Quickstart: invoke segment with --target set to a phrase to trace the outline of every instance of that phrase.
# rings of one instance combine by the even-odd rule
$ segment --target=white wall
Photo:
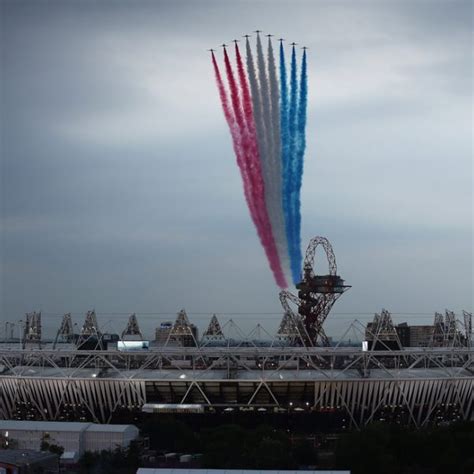
[[[86,430],[84,434],[84,451],[90,451],[113,450],[118,446],[124,448],[128,447],[128,446],[132,440],[137,438],[139,433],[138,429],[135,427],[129,427],[125,430],[120,432],[104,431],[92,431]]]
[[[45,434],[49,432],[49,438],[44,439],[50,444],[55,444],[63,447],[67,451],[74,451],[81,452],[82,448],[81,432],[72,432],[62,431],[58,432],[52,431],[26,430],[9,430],[8,431],[8,438],[17,442],[19,449],[25,449],[40,450],[41,443]],[[2,434],[5,435],[5,433],[2,429]]]
[[[98,426],[91,425],[86,430],[80,431],[29,430],[21,429],[17,429],[1,430],[0,433],[5,436],[8,430],[8,438],[17,442],[19,449],[25,449],[40,450],[41,443],[43,438],[50,444],[55,444],[63,447],[65,451],[74,451],[81,454],[85,451],[90,451],[113,450],[118,446],[122,448],[127,448],[131,441],[137,438],[139,434],[139,430],[134,426],[129,426],[125,429],[121,429],[113,432],[109,427],[105,426],[102,431]],[[45,434],[49,434],[49,438],[44,438]]]

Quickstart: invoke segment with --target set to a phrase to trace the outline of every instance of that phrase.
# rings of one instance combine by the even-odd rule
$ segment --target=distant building
[[[365,336],[369,344],[370,349],[374,348],[384,350],[388,349],[395,350],[399,348],[399,343],[401,347],[437,347],[462,346],[466,345],[466,337],[457,330],[443,339],[443,334],[438,331],[435,325],[416,325],[410,326],[405,322],[386,330],[381,331],[374,337],[374,324],[370,321],[366,327],[366,332]]]
[[[168,340],[170,332],[174,324],[170,321],[165,321],[167,322],[162,322],[158,328],[156,328],[155,335],[155,340],[158,344],[159,345],[165,345]]]
[[[455,327],[448,331],[436,325],[416,325],[410,326],[405,322],[396,326],[396,330],[398,334],[403,347],[462,347],[467,345],[467,338]]]
[[[396,330],[398,334],[400,341],[402,347],[410,347],[410,328],[406,322],[405,322],[398,325],[397,324]]]
[[[39,452],[30,450],[18,449],[7,449],[3,450],[0,450],[0,473],[5,474],[30,474],[43,472],[54,473],[60,472],[59,471],[58,455],[48,452]]]
[[[115,449],[117,447],[125,448],[129,446],[131,441],[135,440],[139,436],[139,431],[137,427],[133,425],[118,425],[90,424],[85,432],[84,443],[84,451],[98,451]]]
[[[429,347],[433,345],[434,325],[419,325],[417,326],[409,326],[409,343],[408,347]]]
[[[199,336],[198,328],[193,324],[189,324],[189,329],[188,333],[184,333],[180,334],[180,333],[172,335],[171,338],[184,347],[194,347],[198,345],[197,343]]]
[[[42,441],[63,447],[66,452],[73,452],[81,454],[86,451],[112,450],[118,447],[126,448],[139,434],[138,428],[133,425],[112,425],[72,422],[23,421],[11,420],[0,420],[0,435],[6,439],[15,442],[15,446],[21,449],[27,449],[39,451]]]
[[[394,326],[391,315],[387,310],[383,309],[380,314],[375,314],[372,322],[367,323],[365,334],[366,341],[368,342],[368,348],[371,350],[400,350],[402,346],[399,336]]]
[[[198,330],[196,326],[190,322],[184,310],[181,310],[178,314],[175,322],[173,323],[169,321],[161,323],[160,327],[156,329],[155,335],[155,339],[158,345],[165,345],[187,347],[194,347],[198,345]]]
[[[367,342],[368,349],[383,350],[396,350],[406,347],[465,347],[469,345],[470,337],[470,325],[471,317],[470,313],[464,312],[466,329],[464,333],[458,328],[456,318],[454,313],[450,311],[446,311],[445,317],[437,312],[435,315],[434,324],[428,325],[410,325],[406,322],[399,324],[395,326],[388,311],[382,310],[381,314],[375,314],[373,321],[367,323],[365,331],[365,338]]]

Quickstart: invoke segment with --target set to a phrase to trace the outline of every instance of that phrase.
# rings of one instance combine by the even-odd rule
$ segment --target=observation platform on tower
[[[305,293],[320,293],[325,294],[340,293],[344,293],[350,286],[345,284],[345,280],[343,280],[340,276],[336,275],[314,275],[303,280],[296,285],[297,289]]]

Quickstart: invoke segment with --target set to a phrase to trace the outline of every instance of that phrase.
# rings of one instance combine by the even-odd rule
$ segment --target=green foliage
[[[215,429],[207,430],[203,433],[203,451],[202,466],[208,468],[219,468],[223,469],[228,468],[245,468],[248,463],[248,453],[249,447],[246,432],[243,428],[237,425],[224,425]]]
[[[308,466],[312,466],[317,465],[318,461],[318,457],[316,451],[310,442],[306,440],[298,440],[293,446],[293,457],[299,465]]]
[[[83,455],[79,460],[80,473],[91,473],[96,472],[97,466],[100,456],[99,454],[86,451]]]
[[[292,445],[287,433],[263,425],[254,430],[247,430],[237,425],[224,425],[217,428],[208,430],[203,433],[202,444],[203,449],[202,468],[237,469],[293,469],[306,463],[307,459],[316,460],[316,454],[310,446],[305,446],[305,460],[300,459],[302,452],[301,444]]]
[[[40,445],[40,450],[43,451],[48,451],[52,453],[57,454],[60,458],[64,452],[64,447],[54,444],[48,442],[44,436],[43,439]]]
[[[17,449],[18,445],[18,441],[9,437],[4,436],[0,434],[0,450],[9,449]]]
[[[158,450],[166,450],[172,452],[196,452],[199,448],[199,437],[184,423],[171,418],[163,418],[158,423],[155,419],[151,419],[143,424],[142,432],[150,437],[150,448]]]
[[[374,423],[361,430],[341,434],[336,443],[334,458],[330,451],[321,452],[321,461],[326,469],[348,469],[354,474],[465,474],[474,472],[474,422],[465,422],[444,427],[417,429],[391,424]],[[150,446],[155,450],[182,453],[202,453],[201,467],[209,469],[264,469],[285,470],[318,465],[318,452],[305,437],[266,425],[260,425],[251,430],[236,424],[228,424],[205,429],[198,425],[193,429],[188,425],[171,417],[157,419],[153,418],[142,427],[142,433],[150,438]],[[117,474],[135,472],[139,465],[140,449],[133,443],[127,451],[117,450],[111,453],[92,454],[87,452],[81,460],[81,473],[113,472]]]
[[[140,465],[140,447],[136,441],[132,441],[127,449],[123,449],[119,447],[112,451],[108,451],[104,450],[99,453],[95,452],[85,452],[79,461],[79,472],[82,474],[97,474],[105,472],[112,472],[118,474],[127,474],[135,473]]]
[[[425,474],[461,474],[474,472],[474,423],[466,422],[452,425],[448,427],[441,427],[418,430],[410,428],[403,428],[397,425],[372,424],[360,431],[353,431],[342,436],[338,443],[336,451],[336,467],[342,469],[350,469],[353,474],[369,474],[373,473],[400,474],[412,474],[416,473]]]

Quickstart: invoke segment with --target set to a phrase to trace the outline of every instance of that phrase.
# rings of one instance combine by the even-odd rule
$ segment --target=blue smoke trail
[[[293,282],[296,284],[300,280],[301,264],[301,254],[296,248],[296,235],[299,235],[299,231],[296,227],[295,214],[297,204],[296,204],[298,192],[297,164],[298,160],[298,143],[297,138],[298,124],[297,120],[298,108],[298,87],[296,57],[295,47],[293,45],[291,60],[290,89],[290,99],[288,119],[289,125],[289,140],[288,167],[287,178],[288,182],[287,195],[289,203],[288,208],[288,219],[286,225]]]
[[[282,187],[281,203],[283,211],[283,215],[286,239],[286,246],[288,254],[289,265],[291,270],[290,242],[289,238],[290,232],[290,218],[289,182],[290,175],[289,168],[289,151],[290,147],[289,124],[289,105],[288,84],[284,51],[283,43],[281,41],[279,50],[280,84],[280,133],[281,163]]]
[[[271,149],[272,161],[272,179],[275,191],[274,196],[274,210],[275,220],[274,235],[283,271],[290,282],[290,263],[286,233],[284,215],[282,211],[282,186],[283,179],[281,153],[281,134],[280,125],[281,119],[279,97],[280,99],[279,85],[271,37],[268,37],[267,66],[270,95],[271,115],[272,145]]]
[[[295,194],[293,202],[294,206],[293,212],[294,218],[294,238],[293,242],[294,246],[293,250],[295,261],[295,265],[292,269],[293,276],[293,280],[300,278],[301,264],[302,260],[301,249],[301,208],[300,195],[302,183],[304,156],[306,145],[306,139],[305,134],[306,130],[307,108],[307,69],[306,50],[304,50],[302,60],[299,95],[299,99],[297,115],[297,148],[296,153],[297,157],[295,165]],[[297,268],[298,274],[294,273]]]

